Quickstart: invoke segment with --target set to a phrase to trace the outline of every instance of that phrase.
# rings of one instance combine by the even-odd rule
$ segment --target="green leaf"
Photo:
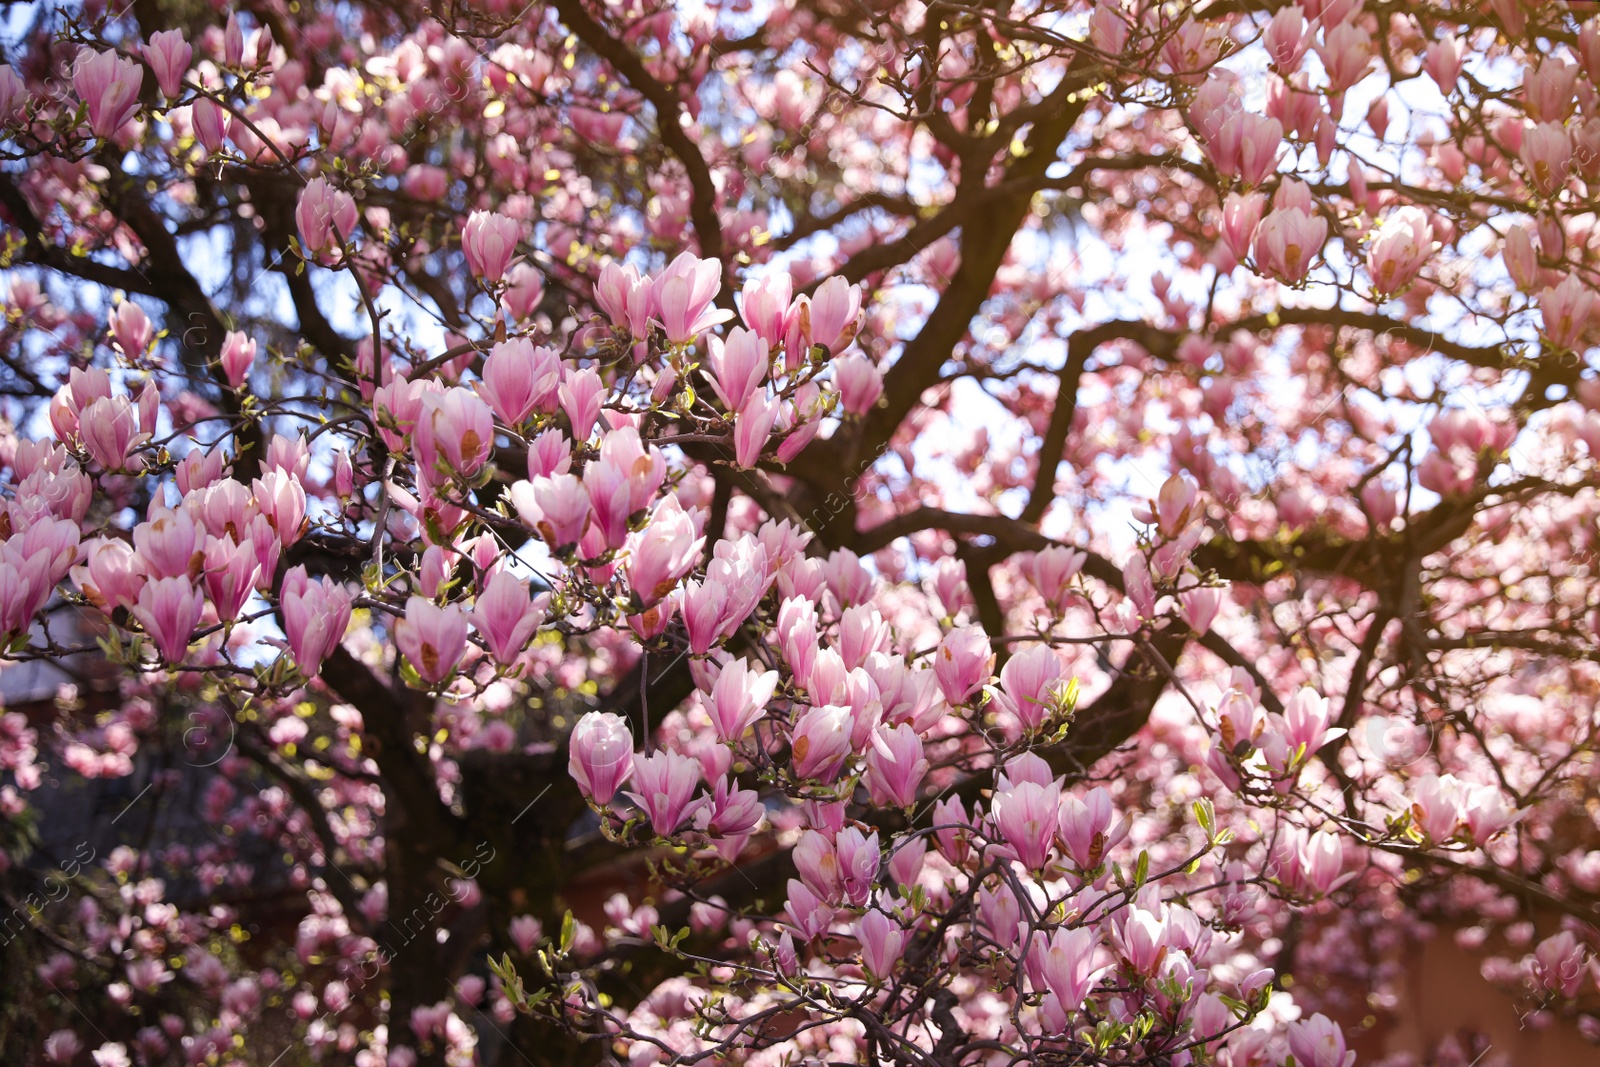
[[[573,914],[569,909],[564,916],[559,941],[560,951],[564,954],[570,951],[575,937],[575,919]]]

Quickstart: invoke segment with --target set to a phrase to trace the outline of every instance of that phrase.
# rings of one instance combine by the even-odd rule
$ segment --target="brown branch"
[[[684,167],[691,189],[690,213],[702,258],[720,259],[724,250],[724,240],[716,205],[716,189],[709,166],[697,145],[687,134],[679,119],[685,114],[676,92],[651,75],[638,56],[585,11],[580,0],[555,0],[553,5],[562,20],[587,46],[608,63],[655,108],[657,119],[657,135]]]

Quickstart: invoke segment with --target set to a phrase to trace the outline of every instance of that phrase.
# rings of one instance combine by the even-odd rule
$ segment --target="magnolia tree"
[[[1032,1063],[1349,1067],[1362,1031],[1396,1009],[1406,953],[1434,930],[1461,941],[1527,1024],[1600,1033],[1596,753],[1600,279],[1600,26],[1574,4],[1248,3],[556,3],[109,5],[15,10],[0,88],[4,268],[0,678],[50,682],[0,717],[5,1061],[55,1064]],[[111,820],[83,799],[123,781]]]

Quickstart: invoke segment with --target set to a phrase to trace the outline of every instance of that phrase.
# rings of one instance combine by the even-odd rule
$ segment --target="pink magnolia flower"
[[[460,607],[452,603],[442,607],[423,597],[414,595],[408,599],[404,616],[395,624],[395,643],[425,683],[439,683],[451,674],[465,652],[467,641],[467,620]]]
[[[582,107],[572,107],[569,114],[573,130],[586,141],[604,145],[617,145],[629,116],[619,111],[605,111]]]
[[[577,544],[588,526],[590,515],[590,499],[581,481],[573,474],[562,474],[514,483],[511,490],[513,504],[522,520],[540,533],[550,547],[559,552]]]
[[[1295,284],[1304,280],[1315,257],[1319,255],[1327,237],[1327,219],[1298,208],[1279,208],[1265,217],[1257,230],[1254,242],[1254,254],[1257,267],[1262,273],[1288,284]]]
[[[895,847],[888,861],[886,886],[908,889],[917,885],[924,865],[928,848],[928,841],[921,836],[900,841]]]
[[[593,517],[591,529],[595,531],[607,550],[620,549],[628,537],[632,496],[627,478],[628,472],[620,465],[603,459],[592,465],[584,472],[583,483],[590,500]]]
[[[186,654],[190,640],[203,612],[204,602],[199,588],[188,577],[169,577],[148,581],[141,590],[133,614],[150,637],[162,659],[172,664],[181,661]]]
[[[140,432],[146,435],[153,435],[156,429],[161,405],[161,395],[159,389],[154,381],[146,381],[136,399]]]
[[[653,284],[653,302],[657,308],[656,317],[672,344],[685,344],[691,342],[702,332],[734,317],[728,310],[713,309],[712,305],[721,287],[721,262],[714,260],[701,260],[686,251],[674,259]]]
[[[1533,953],[1535,977],[1546,989],[1564,998],[1571,999],[1577,996],[1590,972],[1587,965],[1591,954],[1589,947],[1578,940],[1571,930],[1565,930],[1542,941]]]
[[[558,355],[548,347],[535,345],[527,338],[517,338],[493,345],[476,389],[504,425],[518,427],[535,411],[549,413],[555,410],[561,379],[561,365]]]
[[[740,658],[733,660],[722,668],[706,702],[718,739],[727,743],[737,743],[752,724],[764,715],[778,681],[777,671],[758,672],[750,668],[746,660]]]
[[[792,769],[796,777],[804,779],[816,778],[826,783],[832,781],[851,752],[851,715],[847,708],[829,705],[808,708],[799,717],[791,730]]]
[[[139,108],[138,94],[143,80],[143,68],[135,61],[123,58],[111,51],[98,52],[86,50],[74,65],[72,79],[74,90],[87,105],[90,129],[97,138],[110,139],[126,125]]]
[[[837,549],[823,563],[823,572],[828,588],[841,610],[869,601],[876,592],[876,582],[872,574],[862,564],[859,556],[847,549]]]
[[[311,179],[301,193],[296,212],[296,221],[301,234],[302,246],[314,259],[326,253],[339,250],[343,242],[349,240],[357,223],[357,210],[355,202],[349,194],[335,188],[323,177]]]
[[[784,342],[792,311],[792,279],[788,273],[776,272],[746,283],[742,293],[740,312],[742,319],[752,332],[768,345],[769,350]]]
[[[1266,196],[1258,192],[1243,193],[1230,192],[1223,207],[1222,238],[1235,260],[1243,260],[1248,254],[1266,204]]]
[[[1325,44],[1315,46],[1330,81],[1328,93],[1340,93],[1354,85],[1364,76],[1372,57],[1372,40],[1366,30],[1351,22],[1343,22],[1324,33]]]
[[[871,359],[859,353],[853,353],[833,362],[835,382],[840,395],[840,402],[845,413],[864,417],[877,403],[883,392],[883,381],[881,373]]]
[[[70,1030],[58,1030],[50,1034],[43,1043],[44,1056],[50,1063],[61,1065],[70,1064],[82,1050],[83,1044],[80,1038]]]
[[[1184,591],[1179,597],[1182,617],[1193,633],[1198,637],[1208,632],[1220,609],[1226,589],[1224,586],[1202,586]]]
[[[705,538],[697,535],[693,519],[680,508],[659,508],[645,528],[632,535],[626,568],[629,585],[641,610],[647,610],[662,601],[693,568],[702,554]]]
[[[1104,0],[1098,0],[1090,17],[1090,39],[1096,48],[1109,55],[1116,55],[1122,52],[1130,35],[1130,28],[1118,5]]]
[[[843,883],[837,854],[833,843],[825,834],[814,829],[803,830],[792,855],[803,885],[816,900],[829,904],[840,904],[843,900]],[[790,886],[790,902],[797,900],[792,880]],[[800,902],[810,910],[809,902],[802,897]]]
[[[279,468],[271,468],[252,483],[253,498],[260,514],[264,516],[276,532],[281,543],[286,547],[300,538],[304,527],[307,513],[307,496],[299,478],[289,471]]]
[[[68,385],[58,392],[58,396],[76,418],[94,401],[111,397],[111,385],[108,372],[101,367],[73,368],[69,374]],[[63,436],[69,436],[74,431],[77,423],[73,422],[74,429]]]
[[[1336,1024],[1320,1013],[1316,1013],[1308,1020],[1295,1021],[1288,1024],[1288,1041],[1290,1052],[1295,1056],[1297,1063],[1313,1067],[1350,1067],[1356,1061],[1356,1052],[1347,1051],[1342,1032]]]
[[[476,277],[491,284],[502,281],[515,256],[521,228],[517,221],[502,214],[482,211],[473,211],[462,229],[461,244],[469,268]]]
[[[838,867],[840,887],[844,903],[854,907],[864,906],[871,895],[881,862],[881,853],[878,833],[864,834],[857,827],[851,826],[840,831],[834,838],[833,849]]]
[[[53,583],[64,578],[79,555],[80,534],[77,523],[70,519],[55,519],[46,515],[38,515],[26,520],[26,525],[0,544],[0,553],[15,560],[26,561],[32,566],[37,566]]]
[[[807,686],[820,646],[818,636],[818,622],[815,606],[810,599],[799,596],[785,598],[780,606],[775,629],[784,658],[795,678],[802,687]]]
[[[953,705],[965,704],[988,680],[994,659],[987,636],[980,627],[967,626],[954,629],[943,640],[934,655],[934,670],[939,686],[947,701]]]
[[[1064,850],[1080,871],[1089,872],[1100,868],[1108,851],[1128,835],[1128,827],[1115,813],[1109,793],[1102,787],[1097,786],[1086,793],[1082,799],[1070,793],[1063,796],[1057,817],[1057,830]]]
[[[578,722],[569,738],[569,772],[586,798],[598,805],[608,804],[621,786],[631,777],[635,770],[632,734],[624,719],[612,712],[588,712]]]
[[[302,675],[308,678],[316,677],[324,660],[342,640],[350,619],[352,599],[343,586],[327,577],[310,580],[303,565],[292,569],[286,574],[280,594],[280,607],[286,640]]]
[[[1280,72],[1287,76],[1300,68],[1304,56],[1314,39],[1301,6],[1293,5],[1278,10],[1262,35],[1263,44]]]
[[[1486,452],[1498,454],[1509,448],[1515,439],[1518,431],[1516,425],[1508,420],[1494,420],[1473,408],[1445,408],[1428,423],[1428,433],[1436,449],[1448,455],[1462,453],[1474,458]]]
[[[992,816],[999,832],[1018,860],[1030,871],[1042,871],[1047,861],[1056,830],[1057,812],[1061,797],[1059,787],[1053,782],[1047,785],[1026,781],[1012,784],[1010,789],[995,792],[992,804]]]
[[[1237,76],[1226,69],[1220,69],[1207,76],[1196,92],[1188,112],[1188,118],[1201,142],[1209,142],[1217,136],[1230,117],[1239,110]]]
[[[1434,240],[1432,228],[1424,211],[1414,206],[1405,206],[1388,215],[1375,232],[1368,253],[1367,265],[1377,293],[1386,295],[1396,293],[1414,278],[1439,246]]]
[[[1415,824],[1432,844],[1440,844],[1448,842],[1455,838],[1463,820],[1465,797],[1459,781],[1451,774],[1441,776],[1430,774],[1418,780],[1412,785],[1410,811]]]
[[[1558,286],[1544,289],[1539,296],[1539,307],[1543,324],[1543,333],[1552,346],[1563,349],[1576,349],[1581,338],[1591,330],[1597,296],[1575,273],[1568,273]]]
[[[1572,111],[1574,94],[1580,74],[1579,65],[1548,55],[1540,60],[1537,67],[1524,73],[1523,91],[1529,115],[1534,118],[1559,124],[1565,121]]]
[[[996,889],[981,887],[978,896],[978,911],[982,926],[988,930],[990,938],[1004,951],[1016,946],[1021,926],[1021,910],[1019,901],[1008,883],[1002,881]]]
[[[528,478],[547,477],[570,471],[572,450],[570,442],[559,429],[548,429],[539,434],[528,443]]]
[[[659,750],[650,755],[633,754],[633,790],[626,794],[645,812],[654,831],[661,836],[670,836],[693,811],[692,799],[700,780],[699,763],[691,757],[667,750]]]
[[[712,599],[721,603],[715,615],[719,619],[715,638],[724,639],[732,636],[774,584],[774,571],[765,548],[758,539],[747,533],[734,540],[725,540],[717,542],[711,562],[706,567],[706,585],[718,587],[721,591]]]
[[[1375,529],[1379,531],[1387,531],[1398,514],[1398,503],[1396,491],[1390,483],[1380,479],[1373,479],[1362,488],[1361,497],[1362,504]]]
[[[49,569],[49,561],[46,553],[33,553],[25,557],[10,548],[9,541],[0,552],[0,634],[11,636],[28,630],[34,616],[45,604],[52,593],[54,584]]]
[[[77,421],[77,433],[90,457],[107,471],[123,471],[132,452],[149,435],[141,431],[138,409],[125,397],[118,396],[95,400],[82,410]]]
[[[192,48],[185,39],[183,30],[174,29],[153,33],[143,48],[143,55],[155,76],[160,91],[170,100],[178,99],[182,92],[182,79],[187,72],[192,55]]]
[[[566,369],[566,380],[559,386],[558,393],[561,408],[567,414],[571,427],[573,440],[580,442],[586,441],[599,417],[604,395],[604,387],[598,374],[593,368],[572,369],[569,365]]]
[[[530,599],[528,583],[518,579],[504,569],[496,568],[482,588],[474,604],[472,621],[496,662],[508,666],[516,661],[543,620],[548,594]]]
[[[1546,196],[1552,195],[1565,185],[1572,161],[1572,142],[1565,129],[1559,122],[1545,122],[1529,126],[1523,134],[1519,156],[1527,171],[1531,183],[1537,191]]]
[[[1093,930],[1085,926],[1074,930],[1057,929],[1051,936],[1044,952],[1041,969],[1045,985],[1056,996],[1061,1007],[1068,1012],[1073,1012],[1080,1008],[1104,970],[1094,970],[1093,964],[1098,942]]]
[[[276,570],[283,548],[282,542],[265,516],[260,514],[255,514],[242,532],[243,538],[240,543],[250,542],[256,550],[261,569],[261,581],[265,581],[276,574]]]
[[[854,932],[860,947],[864,967],[870,976],[880,981],[886,980],[892,972],[902,953],[908,939],[908,934],[880,910],[870,910],[856,924]]]
[[[1475,846],[1482,847],[1520,819],[1519,813],[1509,806],[1504,792],[1495,784],[1468,787],[1465,808],[1465,822],[1467,833]]]
[[[421,1005],[412,1009],[409,1020],[411,1028],[420,1040],[425,1042],[437,1036],[442,1036],[446,1033],[451,1021],[455,1018],[450,1001],[440,1001],[432,1005]]]
[[[524,914],[513,918],[509,925],[508,932],[513,942],[523,954],[530,954],[542,938],[542,924],[536,917]]]
[[[72,570],[74,580],[85,594],[109,614],[117,607],[131,610],[137,602],[139,594],[147,579],[145,563],[125,541],[111,538],[102,538],[88,543],[85,564]]]
[[[774,454],[780,463],[790,463],[810,444],[821,430],[823,417],[828,414],[828,408],[818,383],[809,380],[796,389],[789,402],[781,407],[775,428],[783,437]]]
[[[243,29],[235,13],[230,13],[224,29],[223,41],[224,65],[231,68],[239,68],[243,62],[245,45]]]
[[[26,85],[21,77],[10,64],[0,64],[0,124],[10,121],[29,97]]]
[[[599,464],[613,468],[627,487],[629,513],[639,513],[649,508],[667,473],[666,462],[660,451],[653,446],[645,447],[635,426],[625,424],[608,431],[601,440],[599,450]]]
[[[1460,462],[1434,449],[1427,454],[1417,468],[1417,482],[1423,487],[1444,497],[1467,496],[1472,491],[1477,479],[1476,463],[1470,460]]]
[[[238,388],[246,378],[257,354],[257,342],[239,331],[230,331],[225,337],[220,355],[220,361],[225,378],[231,387]]]
[[[414,436],[417,458],[422,470],[431,472],[444,468],[470,479],[482,470],[494,445],[493,416],[490,408],[474,391],[458,386],[441,391],[424,393]]]
[[[781,408],[781,401],[767,397],[764,393],[758,392],[750,396],[735,418],[734,440],[736,461],[741,468],[753,468],[764,451],[773,427]]]
[[[876,608],[866,605],[858,605],[841,612],[837,650],[845,670],[852,670],[865,664],[871,655],[888,649],[891,636],[890,628]]]
[[[300,434],[293,437],[277,435],[270,439],[266,455],[263,461],[265,467],[269,469],[278,469],[303,480],[309,467],[310,455],[308,440]]]
[[[823,282],[809,298],[810,344],[824,346],[831,354],[838,355],[854,337],[861,309],[861,294],[859,286],[850,284],[843,278],[835,276]]]
[[[1323,831],[1308,835],[1302,828],[1287,826],[1282,828],[1274,851],[1273,860],[1278,879],[1289,890],[1303,897],[1314,898],[1324,896],[1356,877],[1356,872],[1343,873],[1343,846],[1336,835]]]
[[[190,577],[192,572],[198,572],[202,545],[195,523],[186,509],[153,508],[148,521],[134,527],[133,541],[141,562],[146,565],[154,577]]]
[[[1085,552],[1060,545],[1056,545],[1035,553],[1032,557],[1028,569],[1030,578],[1055,616],[1062,616],[1076,594],[1070,585],[1071,579],[1080,572],[1087,557]]]
[[[996,699],[996,705],[1014,715],[1026,733],[1039,729],[1059,698],[1063,674],[1060,658],[1049,645],[1039,644],[1030,647],[1012,657],[1001,671],[1001,690]]]
[[[625,328],[636,342],[642,342],[648,335],[649,324],[653,314],[654,285],[648,280],[641,277],[635,267],[611,260],[602,268],[594,290],[595,301],[614,326]]]
[[[241,543],[251,520],[259,513],[256,499],[243,484],[232,478],[219,478],[205,485],[194,488],[185,499],[183,510],[191,514],[199,524],[214,537],[228,536]]]
[[[738,788],[733,779],[718,775],[711,793],[694,812],[695,827],[713,839],[714,845],[726,861],[732,862],[743,849],[749,835],[759,828],[766,810],[756,790]]]
[[[1247,187],[1255,187],[1275,171],[1283,137],[1283,124],[1276,118],[1265,117],[1246,112],[1236,112],[1227,118],[1206,145],[1207,151],[1218,171],[1226,175],[1239,177]]]
[[[934,593],[946,618],[952,619],[962,610],[971,606],[971,594],[967,579],[965,562],[957,558],[943,557],[935,563],[932,578]]]
[[[109,327],[118,348],[131,359],[143,356],[154,337],[154,328],[142,308],[131,300],[125,299],[116,305],[109,317]]]
[[[502,304],[513,320],[520,322],[530,319],[539,307],[544,291],[543,277],[536,268],[526,263],[516,263],[507,273],[505,290],[502,296]],[[440,197],[444,194],[441,188]]]
[[[1303,687],[1294,694],[1286,704],[1283,715],[1286,737],[1292,747],[1303,746],[1308,755],[1317,751],[1326,744],[1343,736],[1347,731],[1342,728],[1331,728],[1333,713],[1328,700],[1309,687]]]
[[[1441,92],[1447,96],[1453,91],[1458,83],[1468,45],[1464,37],[1450,37],[1431,43],[1427,48],[1424,56],[1423,69],[1436,84]]]
[[[450,183],[450,175],[441,168],[427,164],[415,164],[407,168],[401,184],[403,192],[408,196],[427,203],[437,203],[445,197]],[[328,131],[329,142],[337,142],[348,121],[347,114],[336,102],[330,101],[320,126]]]
[[[1507,230],[1502,247],[1502,259],[1509,274],[1519,290],[1532,293],[1541,276],[1538,260],[1538,253],[1530,227],[1523,225],[1514,225]]]
[[[789,879],[787,885],[788,894],[785,909],[791,925],[807,942],[828,931],[835,914],[835,909],[822,894],[815,893],[804,881]],[[807,831],[807,835],[815,835],[815,839],[827,844],[816,831]],[[806,844],[811,839],[803,837],[802,844]]]
[[[769,366],[768,343],[756,333],[736,326],[729,330],[726,341],[713,337],[708,340],[709,353],[707,363],[711,373],[713,387],[729,412],[739,412],[762,385]]]
[[[1118,955],[1134,974],[1146,977],[1155,976],[1168,951],[1168,926],[1155,913],[1140,907],[1134,907],[1120,914],[1118,919],[1112,926],[1112,941]]]
[[[875,804],[908,808],[915,805],[919,787],[929,768],[929,762],[924,756],[923,742],[911,725],[903,723],[897,726],[880,725],[872,732],[865,758],[867,784]]]
[[[202,97],[195,101],[191,109],[191,119],[196,137],[209,154],[221,151],[231,131],[233,117],[230,113],[210,98]],[[307,232],[307,224],[297,209],[297,222],[303,235]],[[323,248],[328,245],[326,228],[318,231],[322,236]],[[350,201],[350,226],[354,226],[354,202]],[[309,250],[314,256],[321,250]],[[305,205],[304,192],[300,204]]]
[[[960,797],[954,796],[941,799],[935,803],[932,814],[935,841],[939,851],[950,863],[960,865],[971,853],[972,823],[968,818]]]
[[[252,544],[238,545],[229,537],[209,538],[206,544],[204,559],[206,589],[220,621],[233,622],[252,594],[259,572],[259,561]]]

